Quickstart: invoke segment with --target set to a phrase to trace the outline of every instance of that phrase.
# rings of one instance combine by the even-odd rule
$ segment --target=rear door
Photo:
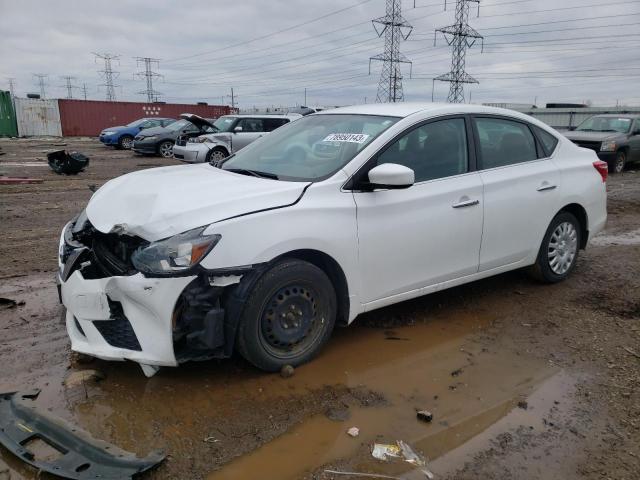
[[[559,209],[561,185],[559,171],[527,123],[506,117],[492,116],[474,116],[474,132],[478,149],[478,160],[480,175],[484,188],[484,222],[480,255],[479,270],[483,271],[520,262],[526,259],[534,261],[544,234],[552,218]]]

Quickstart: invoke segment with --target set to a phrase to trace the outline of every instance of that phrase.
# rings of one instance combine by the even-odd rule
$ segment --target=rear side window
[[[482,168],[487,169],[511,165],[538,159],[535,138],[527,125],[519,122],[495,118],[475,118],[479,139]]]
[[[532,126],[538,138],[542,144],[545,150],[546,156],[551,156],[556,147],[558,143],[558,139],[553,135],[542,129],[536,126]]]
[[[270,132],[283,125],[289,122],[289,120],[288,119],[278,118],[269,118],[267,119],[263,119],[263,124],[265,133],[266,132]]]

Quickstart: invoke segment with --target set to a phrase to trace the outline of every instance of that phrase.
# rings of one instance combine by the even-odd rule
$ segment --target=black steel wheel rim
[[[326,320],[326,314],[320,303],[319,295],[315,289],[307,285],[295,283],[281,288],[275,292],[263,308],[260,325],[260,337],[263,347],[272,355],[278,358],[285,359],[295,357],[303,353],[316,343],[321,336]]]

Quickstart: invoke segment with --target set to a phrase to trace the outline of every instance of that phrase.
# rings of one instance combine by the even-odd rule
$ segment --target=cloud
[[[154,83],[154,88],[163,93],[162,101],[228,103],[231,86],[241,107],[302,104],[306,87],[308,105],[339,105],[374,101],[382,64],[373,61],[369,75],[369,57],[383,52],[383,39],[378,38],[369,20],[384,15],[384,0],[326,0],[319,2],[292,0],[221,2],[194,0],[187,2],[123,0],[106,4],[97,0],[54,2],[0,0],[0,59],[0,87],[7,85],[6,77],[15,77],[17,95],[38,91],[32,73],[48,73],[48,97],[65,96],[61,75],[77,76],[76,85],[87,83],[89,98],[103,99],[105,94],[98,73],[102,68],[90,52],[107,52],[121,55],[113,70],[119,71],[117,99],[144,101],[144,81],[133,76],[139,69],[133,57],[146,56],[162,59],[158,70],[164,77]],[[467,52],[467,71],[481,82],[465,89],[474,102],[533,102],[590,100],[595,104],[607,105],[617,102],[640,105],[637,88],[640,71],[638,56],[640,44],[640,2],[595,0],[558,2],[554,0],[482,0],[479,18],[472,6],[469,22],[485,37],[483,54],[478,43]],[[434,29],[453,23],[453,1],[445,12],[441,1],[425,0],[403,0],[404,15],[415,27],[410,39],[401,45],[401,51],[414,62],[410,79],[408,66],[403,66],[405,100],[430,101],[432,90],[432,78],[450,70],[451,52],[441,35],[433,47]],[[435,99],[446,100],[448,84],[435,82]]]

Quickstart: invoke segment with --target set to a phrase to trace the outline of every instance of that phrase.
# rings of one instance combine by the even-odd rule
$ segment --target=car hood
[[[571,131],[563,133],[565,137],[572,141],[576,140],[579,141],[601,141],[615,138],[624,135],[617,132],[600,132],[578,131]]]
[[[128,128],[130,127],[122,126],[115,126],[113,127],[109,127],[102,130],[102,132],[111,131],[117,131]]]
[[[154,241],[232,217],[263,210],[287,206],[296,202],[302,195],[308,183],[279,181],[246,176],[214,168],[207,164],[155,168],[136,172],[113,179],[101,187],[92,197],[87,206],[86,213],[93,226],[103,233],[115,232],[138,236],[149,241]]]
[[[138,136],[142,136],[146,137],[156,135],[165,135],[168,133],[172,133],[164,127],[150,127],[152,128],[145,129],[139,132]]]
[[[206,127],[211,127],[215,128],[212,123],[208,121],[208,120],[197,115],[188,113],[180,114],[180,118],[184,119],[190,122],[197,127],[202,130]]]

